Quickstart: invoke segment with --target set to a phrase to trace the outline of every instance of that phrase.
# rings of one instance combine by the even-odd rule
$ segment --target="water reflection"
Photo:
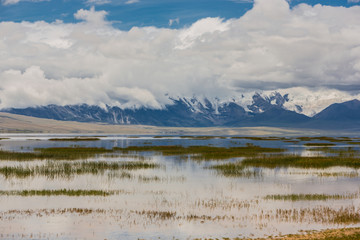
[[[252,169],[262,173],[257,177],[226,177],[209,168],[220,161],[193,161],[191,157],[165,156],[145,151],[141,155],[147,158],[143,161],[157,164],[161,167],[153,168],[125,170],[131,177],[121,177],[122,172],[117,170],[107,170],[99,174],[75,174],[70,177],[57,176],[52,178],[38,174],[21,178],[0,176],[0,191],[45,190],[71,189],[117,191],[115,195],[103,196],[34,196],[0,195],[0,238],[25,238],[73,239],[77,238],[96,239],[134,239],[139,238],[152,239],[156,238],[167,239],[174,237],[180,239],[238,237],[260,237],[285,233],[295,233],[300,230],[310,230],[343,226],[357,226],[359,222],[356,217],[359,210],[360,198],[319,201],[277,201],[265,199],[266,196],[276,194],[355,194],[360,191],[359,178],[359,170],[345,167],[335,167],[324,169],[278,168],[271,169],[263,168]],[[100,141],[61,142],[48,141],[50,138],[69,137],[74,135],[5,135],[11,139],[1,140],[1,149],[6,150],[27,152],[37,148],[78,146],[108,148],[134,146],[161,146],[165,145],[235,147],[251,143],[265,147],[286,148],[288,152],[305,156],[317,156],[320,152],[310,151],[299,142],[269,141],[227,138],[193,139],[185,139],[180,137],[156,138],[145,136],[134,138],[116,135],[100,136]],[[132,162],[134,158],[120,154],[114,157],[101,156],[84,160],[70,162]],[[48,162],[38,160],[25,162],[9,161],[0,161],[0,167],[9,166],[30,168],[43,165]],[[347,222],[338,222],[336,218],[346,213],[354,217]],[[244,158],[232,158],[221,162],[238,162]],[[64,161],[56,160],[58,164]]]

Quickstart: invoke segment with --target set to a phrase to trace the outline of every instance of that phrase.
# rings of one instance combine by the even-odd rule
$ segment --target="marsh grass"
[[[76,137],[74,138],[50,138],[49,141],[98,141],[101,139],[97,137]]]
[[[205,146],[192,146],[186,147],[174,145],[162,146],[132,146],[124,148],[118,148],[116,147],[112,149],[99,148],[83,147],[78,146],[53,148],[38,148],[34,149],[34,152],[13,152],[0,150],[0,159],[3,160],[28,161],[35,160],[42,160],[46,159],[51,160],[75,160],[93,158],[99,155],[107,154],[108,157],[118,157],[118,154],[125,154],[135,156],[139,154],[128,154],[128,153],[151,152],[155,152],[167,156],[189,156],[194,160],[219,160],[240,157],[244,157],[255,156],[264,153],[277,153],[284,152],[286,149],[278,148],[269,148],[256,146],[248,143],[246,146],[240,147],[231,147],[227,148],[223,147]]]
[[[119,190],[115,191],[93,190],[83,190],[65,189],[62,189],[58,190],[33,190],[11,191],[0,191],[0,195],[13,196],[21,196],[25,197],[30,196],[108,196],[116,194],[123,192],[124,191]]]
[[[337,229],[339,228],[335,229],[328,229],[320,231],[304,231],[304,233],[296,234],[283,235],[277,236],[272,236],[264,238],[255,238],[257,239],[251,238],[221,238],[224,240],[280,240],[351,240],[360,239],[360,228],[343,228]],[[217,240],[219,239],[211,238],[196,238],[193,240]]]
[[[282,236],[281,239],[285,240],[301,240],[299,239],[306,240],[351,240],[360,239],[360,228],[342,228],[340,229],[330,229],[317,232],[311,232],[304,235],[305,234],[290,235],[286,236]],[[279,239],[281,238],[271,238],[274,239]]]
[[[147,161],[152,159],[151,157],[143,156],[144,155],[132,154],[106,154],[103,156],[114,158],[127,158],[134,159],[142,161]]]
[[[179,136],[179,138],[187,139],[200,140],[218,139],[225,139],[228,137],[220,136],[189,136],[185,135],[183,136]]]
[[[348,144],[356,145],[360,145],[360,142],[356,141],[358,142],[345,142]]]
[[[309,168],[326,168],[338,166],[357,168],[360,168],[360,158],[356,157],[327,156],[323,156],[307,157],[296,155],[273,155],[269,156],[263,156],[243,159],[242,163],[244,166],[261,167],[269,168],[286,167]]]
[[[108,149],[102,148],[97,148],[75,147],[63,147],[61,148],[38,148],[34,149],[34,152],[16,152],[0,150],[0,159],[3,160],[27,161],[49,159],[56,160],[71,160],[86,159],[94,157],[100,154],[109,153],[114,152]]]
[[[4,175],[7,178],[11,177],[24,178],[34,176],[44,176],[48,178],[62,177],[67,178],[71,177],[75,175],[86,174],[91,174],[95,175],[99,174],[103,174],[107,171],[117,171],[121,170],[122,172],[113,176],[124,178],[131,178],[132,174],[125,172],[128,171],[142,169],[159,168],[157,167],[161,167],[157,164],[145,162],[105,162],[101,161],[97,162],[90,162],[86,161],[82,162],[63,162],[48,161],[46,164],[37,166],[17,166],[13,167],[7,166],[0,168],[0,174]]]
[[[359,177],[359,173],[356,171],[345,171],[341,172],[323,171],[316,171],[318,172],[310,171],[303,171],[301,172],[288,172],[288,174],[293,175],[305,175],[309,176],[313,175],[319,177],[325,177],[323,178],[329,177],[333,177],[337,178],[342,177],[351,178],[355,178]]]
[[[242,200],[231,198],[230,199],[226,198],[212,198],[208,199],[198,199],[194,202],[193,207],[195,208],[199,208],[199,207],[211,210],[217,209],[221,209],[224,211],[230,211],[236,209],[241,210],[239,209],[244,209],[249,210],[251,206],[252,207],[254,206],[258,206],[259,202],[258,200]]]
[[[319,201],[334,200],[351,199],[358,198],[360,194],[356,193],[358,194],[347,194],[343,195],[339,194],[330,195],[324,194],[293,194],[283,195],[279,194],[273,195],[268,195],[264,197],[264,199],[269,200],[274,200],[293,201]]]
[[[302,145],[307,146],[321,146],[319,147],[324,146],[334,146],[337,144],[331,143],[306,143]]]
[[[176,215],[176,212],[168,211],[156,211],[146,210],[148,211],[142,210],[144,211],[131,211],[131,213],[136,213],[134,214],[145,216],[151,220],[153,219],[160,220],[166,220],[175,219]]]
[[[292,143],[298,143],[301,141],[295,140],[283,140],[283,142]]]
[[[35,148],[33,152],[20,152],[6,151],[0,150],[0,160],[28,161],[37,160],[84,160],[102,155],[113,158],[131,158],[141,160],[146,160],[151,159],[144,156],[131,154],[120,154],[116,151],[112,149],[99,148],[85,147],[81,147],[76,145],[70,147],[48,148]]]
[[[119,151],[123,153],[136,152],[155,152],[161,154],[165,156],[191,156],[191,159],[196,160],[220,160],[239,157],[254,156],[263,153],[275,153],[284,152],[286,149],[278,148],[266,148],[248,144],[247,146],[241,147],[233,147],[227,148],[223,147],[203,146],[192,146],[186,147],[174,145],[164,146],[133,146],[125,148],[114,148],[114,150]]]
[[[96,213],[98,214],[102,214],[106,213],[106,210],[102,209],[82,208],[59,208],[57,209],[38,209],[34,210],[30,209],[24,210],[9,210],[4,212],[0,212],[0,215],[4,217],[4,216],[9,217],[9,215],[14,215],[18,216],[20,215],[24,215],[28,216],[35,215],[38,217],[50,216],[54,215],[75,214],[77,214],[81,216],[88,215]]]
[[[289,209],[277,209],[275,218],[278,220],[288,222],[296,222],[300,223],[304,222],[315,223],[337,224],[341,225],[348,224],[355,224],[360,222],[360,213],[357,208],[353,206],[347,207],[342,207],[339,209],[334,209],[329,207],[323,206],[317,206],[319,207],[311,208]]]
[[[262,175],[261,171],[251,170],[244,168],[246,167],[242,165],[241,162],[236,162],[238,163],[232,163],[220,164],[209,167],[210,169],[214,169],[215,170],[220,174],[227,177],[244,177],[248,178],[253,177],[261,177]]]
[[[333,154],[339,157],[350,157],[355,158],[360,156],[360,151],[351,147],[329,147],[317,147],[315,148],[308,148],[307,151],[321,152],[325,154]]]
[[[357,172],[321,172],[319,173],[315,173],[316,176],[321,177],[340,177],[355,178],[359,177],[359,173]]]
[[[352,141],[352,139],[348,137],[330,137],[322,136],[320,137],[298,137],[297,139],[301,141],[317,141],[315,140],[321,141],[338,142],[345,142]]]
[[[359,151],[354,149],[355,148],[349,147],[344,147],[346,148],[340,147],[342,148],[334,147],[330,147],[322,146],[324,147],[308,148],[305,150],[312,151],[321,151],[327,153],[350,153],[348,152],[355,153],[359,153]]]
[[[165,178],[161,178],[157,176],[147,176],[142,175],[138,176],[138,181],[141,182],[158,182],[163,181],[161,182],[165,181]]]
[[[233,139],[244,139],[256,141],[283,141],[290,140],[290,139],[283,137],[276,137],[272,136],[266,137],[255,137],[241,136],[237,137],[239,136],[230,137]]]
[[[139,182],[145,183],[158,182],[163,182],[161,183],[168,182],[166,183],[173,182],[183,182],[187,179],[183,176],[173,176],[161,177],[154,175],[156,176],[151,176],[139,175],[137,178]]]

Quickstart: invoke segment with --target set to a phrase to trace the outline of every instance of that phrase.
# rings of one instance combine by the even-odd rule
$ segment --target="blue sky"
[[[78,10],[82,8],[87,9],[94,5],[96,6],[96,10],[104,10],[108,12],[107,19],[113,22],[113,26],[123,30],[127,30],[134,26],[140,27],[145,26],[169,27],[169,19],[177,20],[179,21],[173,21],[172,28],[179,28],[187,26],[200,19],[207,17],[218,17],[226,19],[239,17],[252,8],[253,4],[251,0],[103,0],[44,0],[19,0],[2,0],[2,5],[0,5],[0,21],[13,21],[17,22],[24,21],[28,21],[32,22],[41,20],[49,22],[52,22],[58,19],[67,23],[76,21],[73,15]],[[360,4],[358,0],[290,0],[290,7],[303,3],[311,5],[321,4],[324,5],[349,7]]]

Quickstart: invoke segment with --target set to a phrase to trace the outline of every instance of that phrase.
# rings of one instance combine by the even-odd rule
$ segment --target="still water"
[[[99,174],[76,174],[66,177],[50,177],[43,174],[21,177],[0,175],[0,190],[5,192],[29,190],[100,190],[114,193],[107,196],[94,196],[90,195],[72,196],[59,195],[39,196],[0,195],[0,239],[161,239],[230,238],[241,237],[251,238],[294,233],[305,230],[314,230],[354,226],[360,226],[356,221],[345,222],[333,221],[335,215],[344,210],[352,214],[357,214],[360,206],[360,173],[357,169],[345,167],[335,167],[323,169],[281,168],[255,168],[260,174],[255,176],[239,177],[230,177],[222,175],[210,167],[215,164],[242,161],[242,157],[216,161],[195,161],[191,157],[167,156],[149,151],[134,154],[144,161],[156,164],[157,168],[127,170],[125,175],[123,170],[107,170]],[[99,141],[48,141],[52,138],[68,138],[74,135],[63,135],[10,134],[1,136],[1,149],[7,151],[31,152],[38,148],[63,147],[96,147],[110,149],[115,147],[142,146],[163,146],[168,145],[230,147],[244,146],[249,143],[263,147],[284,148],[290,153],[306,156],[320,154],[315,151],[309,151],[302,141],[285,142],[281,140],[268,141],[245,139],[237,139],[229,137],[201,139],[183,138],[175,136],[159,138],[155,136],[139,136],[133,137],[116,135],[98,136]],[[302,201],[271,200],[265,196],[276,194],[311,194],[342,195],[346,197],[337,199]],[[138,161],[134,155],[122,154],[109,156],[103,154],[84,160],[74,160],[70,163],[86,161],[91,162],[104,161],[113,162]],[[18,161],[0,160],[0,167],[34,167],[48,164],[50,160]],[[336,148],[347,147],[346,143],[336,143]]]

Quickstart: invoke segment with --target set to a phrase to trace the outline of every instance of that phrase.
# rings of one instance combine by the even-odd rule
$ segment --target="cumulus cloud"
[[[170,102],[167,96],[189,96],[196,95],[226,99],[249,92],[260,91],[289,91],[294,98],[302,99],[297,104],[308,103],[312,92],[320,92],[328,96],[330,92],[340,93],[330,101],[358,97],[360,73],[360,49],[358,41],[360,37],[360,7],[356,6],[349,8],[302,4],[290,9],[287,0],[256,0],[253,8],[240,18],[227,20],[216,18],[205,18],[181,29],[176,29],[149,27],[135,27],[128,31],[122,31],[113,27],[106,19],[107,11],[97,11],[93,8],[80,10],[73,16],[80,21],[76,23],[51,22],[0,22],[0,108],[55,104],[71,104],[84,103],[102,105],[106,104],[124,107],[138,107],[143,106],[159,108]]]
[[[105,25],[109,22],[106,22],[105,18],[107,14],[107,12],[103,10],[101,11],[95,11],[95,7],[93,6],[89,9],[91,10],[87,10],[81,9],[74,14],[74,17],[79,20],[82,20],[90,24],[96,26]]]
[[[190,47],[197,42],[201,42],[204,43],[211,40],[211,35],[218,35],[213,33],[225,32],[228,28],[230,22],[224,22],[223,19],[217,18],[205,18],[196,22],[189,27],[183,30],[179,33],[177,37],[178,43],[175,47],[177,49],[185,49]]]

